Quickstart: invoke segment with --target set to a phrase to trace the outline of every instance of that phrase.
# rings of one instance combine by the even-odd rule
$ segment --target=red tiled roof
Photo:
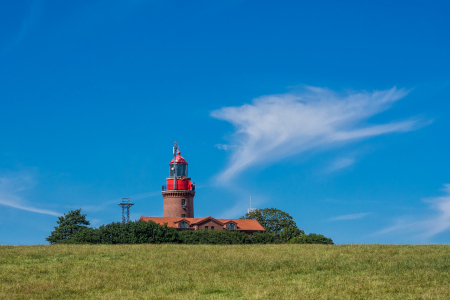
[[[223,224],[232,223],[238,224],[237,223],[235,219],[224,219],[223,222]]]
[[[256,220],[252,219],[253,220],[229,219],[215,219],[211,217],[197,218],[190,218],[168,217],[145,217],[143,216],[139,219],[147,222],[152,221],[158,224],[162,225],[166,222],[168,227],[178,228],[177,221],[184,220],[188,221],[191,225],[195,222],[196,223],[204,221],[210,218],[218,221],[222,223],[226,223],[232,221],[237,224],[238,230],[245,231],[265,231],[261,224]]]
[[[195,220],[197,221],[192,222],[191,225],[200,225],[200,224],[205,222],[209,220],[214,221],[220,225],[223,225],[223,223],[214,218],[210,216],[202,218]]]
[[[186,223],[190,223],[190,221],[186,218],[179,218],[175,221],[173,222],[175,223],[179,223],[183,221],[188,222]]]

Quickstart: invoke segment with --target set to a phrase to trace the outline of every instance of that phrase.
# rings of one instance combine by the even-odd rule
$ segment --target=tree
[[[267,233],[271,233],[275,235],[280,241],[287,242],[294,237],[304,234],[304,231],[299,229],[298,228],[292,216],[285,212],[274,208],[267,208],[263,209],[256,209],[248,213],[239,219],[255,219],[265,228]]]
[[[303,235],[295,237],[292,238],[289,242],[289,243],[298,244],[334,244],[331,238],[328,238],[320,234],[311,233],[308,235]]]
[[[86,228],[91,223],[86,219],[86,215],[81,215],[81,208],[76,210],[72,210],[63,216],[59,217],[57,222],[58,226],[54,226],[55,230],[51,232],[50,236],[45,239],[52,244],[64,242],[70,239],[78,232]]]

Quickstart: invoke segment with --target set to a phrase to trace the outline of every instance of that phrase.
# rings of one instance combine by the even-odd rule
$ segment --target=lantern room
[[[181,156],[181,152],[179,151],[177,151],[177,155],[170,163],[170,172],[169,177],[174,177],[175,169],[174,160],[177,166],[176,167],[177,177],[183,177],[181,176],[188,177],[188,164],[186,160]]]
[[[188,177],[188,162],[181,156],[181,152],[177,151],[175,156],[172,160],[169,165],[170,169],[169,170],[169,177],[166,178],[167,183],[166,187],[163,187],[163,190],[186,190],[191,191],[195,190],[195,186],[191,182],[190,177]],[[174,180],[176,180],[176,184],[174,186]]]

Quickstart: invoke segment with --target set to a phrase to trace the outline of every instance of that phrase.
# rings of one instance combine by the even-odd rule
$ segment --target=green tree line
[[[266,232],[256,232],[250,237],[244,232],[224,230],[209,231],[201,230],[188,230],[178,231],[174,228],[152,222],[136,221],[124,223],[115,222],[95,228],[88,227],[90,223],[82,213],[80,209],[70,211],[57,219],[57,225],[46,240],[52,244],[137,244],[152,243],[156,244],[165,243],[196,244],[262,244],[285,243],[310,243],[333,244],[332,240],[321,235],[312,234],[306,235],[303,231],[298,229],[295,223],[287,213],[274,209],[258,210],[244,216],[242,218],[256,219],[266,228]]]

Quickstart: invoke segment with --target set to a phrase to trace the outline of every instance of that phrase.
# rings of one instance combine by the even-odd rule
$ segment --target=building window
[[[180,228],[187,228],[188,226],[187,227],[187,222],[181,222],[180,224]]]
[[[208,226],[205,226],[205,230],[208,230]]]
[[[182,214],[181,217],[184,218],[185,218],[185,214]]]
[[[214,230],[214,226],[211,226],[211,230]]]
[[[181,201],[181,205],[184,206],[185,204],[185,199],[182,199]]]
[[[227,229],[231,230],[235,230],[235,224],[231,223],[227,225]]]

